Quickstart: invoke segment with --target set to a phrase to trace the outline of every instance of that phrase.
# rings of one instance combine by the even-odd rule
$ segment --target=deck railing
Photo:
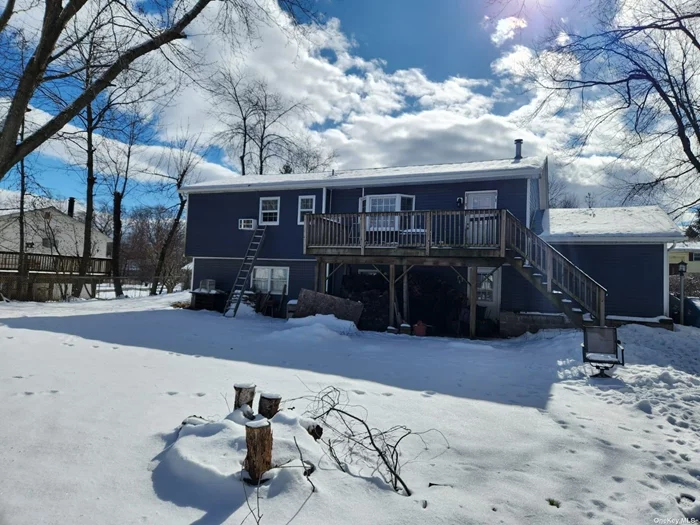
[[[500,249],[502,245],[501,227],[503,214],[500,210],[460,210],[454,211],[430,210],[425,211],[372,212],[366,213],[328,214],[310,214],[305,216],[305,249],[331,248],[336,249],[357,249],[363,256],[368,249],[387,248],[402,248],[419,250],[430,256],[431,250],[470,248]]]
[[[77,274],[79,270],[80,257],[45,254],[37,254],[29,253],[25,255],[26,267],[29,272],[45,272],[65,274]],[[107,258],[91,258],[87,270],[87,275],[109,275],[111,272],[111,259]],[[0,252],[0,271],[15,271],[19,270],[20,262],[20,254],[16,252]]]
[[[505,226],[506,248],[513,251],[525,261],[538,270],[546,279],[548,292],[551,293],[553,285],[574,300],[585,310],[591,313],[600,324],[604,325],[605,317],[605,299],[607,290],[535,233],[524,225],[508,211]]]

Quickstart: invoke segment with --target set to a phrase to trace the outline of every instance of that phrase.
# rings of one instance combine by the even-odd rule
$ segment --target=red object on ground
[[[413,327],[414,333],[414,335],[419,336],[425,336],[426,334],[427,329],[427,325],[425,324],[420,320],[415,323]]]

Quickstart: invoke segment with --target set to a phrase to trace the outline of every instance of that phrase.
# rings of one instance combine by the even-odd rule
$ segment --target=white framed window
[[[495,273],[492,268],[478,268],[477,275],[477,300],[481,302],[492,303],[495,301],[494,293],[495,287]]]
[[[267,267],[257,266],[253,268],[252,289],[257,292],[267,293],[268,292],[275,295],[280,295],[289,291],[289,267]]]
[[[311,214],[315,213],[315,207],[316,195],[303,195],[298,197],[298,225],[304,225],[304,216],[307,214]]]
[[[392,194],[386,195],[373,195],[361,197],[359,201],[359,212],[383,212],[415,211],[415,196],[411,195]],[[369,216],[367,226],[369,230],[395,230],[399,229],[399,217],[388,214],[384,216]]]
[[[700,261],[700,252],[693,252],[689,255],[691,255],[690,260],[694,262],[696,261]]]
[[[485,190],[483,191],[471,191],[465,192],[465,209],[497,209],[497,202],[498,194],[497,190]]]
[[[280,203],[280,197],[260,197],[259,214],[259,225],[279,225]]]

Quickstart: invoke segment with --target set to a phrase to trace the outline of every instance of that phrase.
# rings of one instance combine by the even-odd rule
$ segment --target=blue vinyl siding
[[[193,283],[195,288],[199,287],[199,282],[204,279],[215,279],[217,288],[228,292],[232,288],[242,261],[241,259],[218,259],[196,258],[194,268]],[[315,261],[276,261],[259,260],[256,265],[262,267],[289,267],[289,289],[287,293],[289,298],[297,298],[301,288],[314,289]]]
[[[251,230],[238,230],[238,221],[241,217],[258,219],[259,211],[259,198],[264,197],[280,197],[280,219],[278,226],[268,226],[265,240],[258,257],[267,258],[286,258],[291,259],[306,258],[303,254],[303,226],[297,224],[298,208],[298,196],[303,195],[316,195],[316,212],[320,214],[322,203],[322,189],[307,190],[198,194],[193,194],[189,196],[186,243],[186,255],[196,257],[243,257],[253,232]]]
[[[540,204],[539,191],[539,179],[529,179],[530,189],[530,222],[530,226],[532,227],[534,221],[534,217],[541,208]]]
[[[661,244],[648,245],[642,244],[595,245],[591,244],[557,244],[555,248],[608,290],[606,301],[606,315],[615,315],[645,317],[652,317],[664,315],[664,254],[665,246]],[[530,311],[551,312],[556,311],[549,301],[511,267],[505,267],[503,271],[502,292],[502,311]]]
[[[363,195],[393,194],[404,194],[416,196],[415,206],[416,210],[456,210],[458,197],[464,199],[466,191],[498,190],[498,200],[497,205],[499,209],[508,209],[520,220],[525,224],[527,212],[527,189],[528,179],[512,179],[510,180],[480,181],[472,181],[452,183],[443,183],[378,187],[366,187]],[[330,200],[331,212],[336,213],[352,213],[358,211],[358,203],[363,194],[361,187],[351,189],[334,189]]]

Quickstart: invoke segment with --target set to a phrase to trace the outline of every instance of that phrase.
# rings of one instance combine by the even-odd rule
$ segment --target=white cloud
[[[513,16],[501,19],[496,22],[495,29],[491,36],[492,42],[497,46],[501,46],[507,41],[513,39],[518,31],[527,27],[527,21],[523,18]]]

